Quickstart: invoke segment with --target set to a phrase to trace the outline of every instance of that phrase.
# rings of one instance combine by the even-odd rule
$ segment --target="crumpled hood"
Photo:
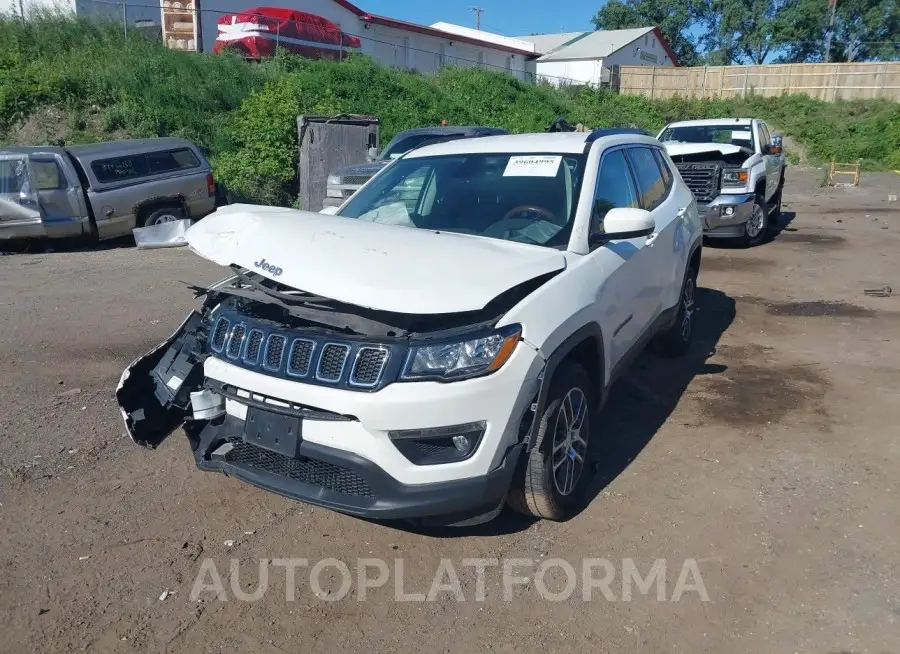
[[[348,176],[366,176],[370,177],[374,175],[391,162],[387,160],[354,165],[344,167],[333,173],[342,178]]]
[[[730,144],[716,143],[668,143],[664,142],[663,144],[670,156],[675,156],[691,154],[696,154],[708,152],[718,152],[724,155],[742,153],[746,154],[750,152],[749,146],[746,148]]]
[[[566,259],[559,250],[486,238],[377,223],[284,208],[237,204],[222,207],[190,227],[185,236],[189,246],[199,255],[222,266],[237,265],[294,288],[365,308],[404,313],[436,314],[478,310],[506,290],[542,275],[565,269]]]

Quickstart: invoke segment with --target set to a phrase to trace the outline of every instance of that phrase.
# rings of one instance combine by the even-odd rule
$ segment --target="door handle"
[[[688,210],[688,207],[683,207],[677,210],[676,216],[677,218],[681,218],[685,216]]]

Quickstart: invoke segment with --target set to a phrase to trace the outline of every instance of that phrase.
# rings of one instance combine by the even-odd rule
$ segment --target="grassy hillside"
[[[402,129],[440,122],[500,126],[516,132],[541,130],[557,115],[593,126],[636,125],[654,131],[673,119],[750,115],[763,117],[800,143],[813,160],[862,158],[867,169],[900,169],[900,104],[883,101],[825,103],[800,96],[738,100],[649,100],[579,87],[562,89],[522,83],[497,72],[450,68],[433,77],[381,68],[362,56],[343,63],[304,60],[286,55],[260,64],[249,64],[231,56],[207,56],[167,50],[160,44],[132,36],[126,41],[120,26],[49,17],[23,24],[15,20],[0,20],[0,143],[81,142],[127,136],[177,135],[195,140],[210,153],[218,177],[240,195],[254,201],[288,204],[293,200],[296,143],[295,116],[302,113],[367,113],[381,118],[383,141]]]

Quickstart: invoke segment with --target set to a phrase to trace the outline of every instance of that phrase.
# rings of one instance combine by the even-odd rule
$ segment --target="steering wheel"
[[[511,217],[524,212],[532,212],[542,217],[546,217],[551,222],[555,222],[555,216],[546,209],[529,205],[521,205],[508,212],[503,218],[487,227],[482,235],[509,240],[515,240],[523,238],[535,244],[543,244],[521,231],[535,223],[533,218]]]
[[[507,212],[498,224],[511,219],[518,214],[528,212],[535,213],[547,219],[547,221],[556,224],[556,216],[547,209],[536,205],[520,205]]]

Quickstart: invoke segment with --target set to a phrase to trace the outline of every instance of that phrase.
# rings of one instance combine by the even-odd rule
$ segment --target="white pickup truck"
[[[199,469],[222,472],[296,499],[367,518],[405,518],[455,524],[491,518],[507,501],[519,512],[561,520],[577,509],[586,496],[598,439],[615,437],[599,424],[599,411],[614,380],[651,340],[663,355],[685,354],[691,341],[703,233],[694,200],[658,140],[614,129],[587,133],[531,134],[456,140],[415,149],[387,165],[331,215],[270,207],[230,205],[191,227],[185,238],[197,254],[234,270],[234,277],[199,291],[205,301],[167,341],[133,363],[123,374],[116,393],[129,435],[140,444],[153,448],[183,423]]]
[[[708,237],[741,239],[746,246],[760,244],[776,225],[780,215],[785,172],[785,161],[779,135],[773,135],[764,121],[758,119],[738,118],[734,119],[693,120],[672,123],[664,127],[658,136],[687,184],[695,195],[704,224],[704,235]]]

